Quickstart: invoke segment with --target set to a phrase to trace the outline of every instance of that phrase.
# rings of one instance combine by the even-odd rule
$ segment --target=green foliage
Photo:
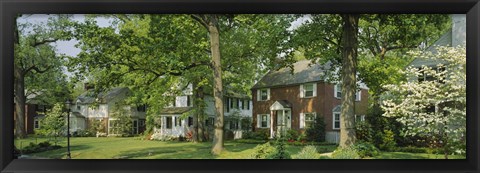
[[[291,155],[290,154],[286,149],[286,142],[284,138],[279,138],[275,141],[274,145],[275,149],[271,154],[267,156],[267,159],[291,159]]]
[[[380,150],[373,145],[373,144],[365,142],[358,142],[354,144],[353,148],[357,151],[358,155],[362,158],[369,157],[374,157],[380,155]]]
[[[24,154],[36,153],[45,151],[57,149],[61,148],[61,146],[55,145],[50,144],[48,141],[46,141],[36,144],[32,142],[30,143],[29,144],[29,145],[25,147],[21,150],[21,153]]]
[[[270,134],[268,129],[255,129],[257,130],[253,132],[249,131],[244,131],[242,135],[242,138],[247,139],[264,140],[268,140]]]
[[[74,137],[92,137],[96,136],[96,131],[86,130],[78,130],[72,133],[73,138]]]
[[[359,159],[361,158],[356,149],[352,147],[348,147],[342,148],[340,147],[332,153],[331,158],[334,159]]]
[[[274,147],[268,142],[261,145],[258,145],[254,148],[253,149],[254,151],[251,157],[253,159],[267,159],[274,151],[275,153],[275,147]]]
[[[385,151],[391,151],[395,149],[396,145],[396,143],[394,137],[394,133],[390,130],[384,130],[384,135],[382,141],[382,143],[380,145],[380,149],[381,149]]]
[[[300,133],[296,130],[292,129],[288,129],[290,130],[287,130],[285,138],[289,141],[293,140],[297,140],[300,135]]]
[[[62,136],[65,134],[67,128],[66,123],[66,118],[67,114],[63,111],[63,104],[59,103],[56,103],[53,107],[53,108],[47,111],[45,116],[40,122],[41,124],[40,129],[36,130],[37,135],[38,134],[55,138],[55,143],[57,143],[57,137]]]
[[[293,159],[318,159],[320,158],[320,154],[317,151],[316,147],[312,145],[307,145],[309,146],[305,146]]]
[[[321,142],[325,141],[325,130],[326,124],[325,124],[323,116],[317,116],[314,121],[313,125],[307,128],[305,132],[305,134],[307,138],[308,141],[317,142]]]
[[[369,142],[373,142],[373,136],[374,132],[371,125],[366,121],[359,121],[361,122],[356,122],[355,127],[356,139],[359,141]]]
[[[125,101],[119,101],[115,103],[115,104],[110,115],[111,118],[110,123],[109,135],[113,135],[126,136],[132,135],[133,129],[132,131],[133,126],[130,107],[127,105]]]

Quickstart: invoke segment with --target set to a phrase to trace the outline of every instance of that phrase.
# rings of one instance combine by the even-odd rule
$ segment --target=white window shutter
[[[259,88],[257,91],[257,101],[260,101],[261,97],[260,90]]]
[[[267,91],[267,100],[270,100],[270,88],[268,88]]]
[[[304,98],[305,97],[304,94],[304,85],[300,85],[300,98]]]
[[[361,90],[359,90],[356,95],[356,101],[361,101]]]
[[[260,128],[261,124],[261,116],[259,113],[257,116],[257,128]]]
[[[270,128],[270,115],[267,115],[267,128]]]
[[[313,95],[314,97],[317,96],[317,85],[315,82],[313,85]]]
[[[305,126],[305,114],[304,113],[300,113],[300,122],[299,120],[300,124],[300,129],[303,129]]]
[[[337,94],[337,85],[339,84],[335,84],[334,87],[334,97],[338,98],[336,97],[338,97]]]

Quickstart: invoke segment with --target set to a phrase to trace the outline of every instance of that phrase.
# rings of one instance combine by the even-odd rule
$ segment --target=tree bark
[[[199,141],[198,128],[198,113],[200,110],[198,102],[199,102],[198,99],[199,99],[198,96],[197,86],[198,82],[197,81],[193,81],[192,83],[193,95],[193,104],[194,108],[193,119],[192,139],[192,143],[193,141],[195,143]]]
[[[219,43],[219,31],[217,22],[218,18],[216,15],[212,14],[207,16],[208,20],[207,22],[208,26],[208,30],[210,38],[211,49],[212,59],[213,65],[212,63],[214,74],[214,86],[215,112],[216,117],[215,122],[215,126],[213,143],[212,150],[211,149],[212,154],[217,155],[221,153],[224,148],[224,128],[223,99],[223,93],[222,78],[221,61]]]
[[[198,128],[198,138],[199,142],[203,142],[206,141],[205,132],[205,124],[204,126],[205,120],[204,122],[205,118],[204,111],[205,110],[204,103],[204,97],[203,86],[202,88],[201,86],[197,88],[197,96],[196,96],[198,100],[198,111],[195,113],[197,113],[198,121],[197,120]]]
[[[23,71],[19,68],[18,67],[14,67],[15,85],[14,84],[15,90],[15,94],[14,98],[16,103],[15,104],[16,111],[15,132],[15,136],[18,138],[24,138],[28,135],[26,135],[25,126],[25,111],[26,113],[25,107],[26,103],[25,90],[24,81],[25,75]]]
[[[356,63],[357,59],[358,37],[358,28],[359,14],[344,14],[341,15],[343,22],[343,33],[341,47],[342,45],[342,71],[341,75],[342,79],[342,96],[341,100],[342,104],[341,110],[340,125],[340,147],[347,147],[353,145],[355,142],[354,116],[355,100],[354,96],[356,89]]]

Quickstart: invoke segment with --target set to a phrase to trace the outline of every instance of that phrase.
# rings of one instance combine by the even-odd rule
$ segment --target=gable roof
[[[311,60],[302,60],[293,64],[293,74],[291,73],[291,69],[288,67],[282,68],[276,71],[272,71],[268,72],[265,76],[252,87],[252,89],[271,87],[276,86],[280,86],[313,82],[321,81],[325,79],[325,75],[324,71],[332,69],[330,63],[326,63],[323,65],[316,63],[310,65]]]
[[[424,51],[427,52],[431,52],[434,54],[438,51],[434,48],[437,46],[451,46],[453,41],[452,33],[452,29],[450,29],[445,33],[433,44]],[[440,60],[428,59],[424,58],[420,58],[416,57],[408,66],[419,66],[423,65],[428,66],[434,66],[441,62],[438,61]]]
[[[130,91],[129,88],[125,87],[117,87],[112,89],[107,92],[103,92],[99,94],[98,94],[97,98],[92,97],[93,91],[87,91],[81,94],[81,95],[77,97],[77,103],[88,104],[92,103],[97,99],[98,99],[100,103],[106,103]]]

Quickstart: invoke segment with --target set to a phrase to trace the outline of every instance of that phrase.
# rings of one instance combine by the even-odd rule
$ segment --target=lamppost
[[[67,111],[67,159],[71,159],[70,144],[70,113],[71,109],[70,111],[71,104],[72,104],[70,100],[68,99],[65,103],[65,105],[67,109],[68,113]]]

